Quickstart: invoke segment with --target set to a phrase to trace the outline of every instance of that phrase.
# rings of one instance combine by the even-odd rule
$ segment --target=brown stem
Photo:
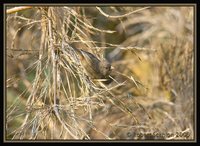
[[[6,13],[9,14],[17,12],[24,10],[31,9],[33,7],[31,6],[19,6],[21,7],[17,7],[11,8],[6,10]]]

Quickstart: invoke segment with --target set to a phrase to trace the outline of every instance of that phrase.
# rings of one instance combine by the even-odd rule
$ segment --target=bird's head
[[[101,73],[103,76],[107,76],[110,75],[111,72],[113,68],[109,62],[105,60],[101,61],[99,65],[99,69]]]

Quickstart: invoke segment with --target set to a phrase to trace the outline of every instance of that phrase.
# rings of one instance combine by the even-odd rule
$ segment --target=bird
[[[73,49],[77,52],[82,64],[85,69],[88,76],[93,79],[104,79],[108,78],[113,68],[109,62],[105,59],[104,58],[100,59],[99,60],[96,56],[89,52],[85,51],[84,50],[73,47]]]

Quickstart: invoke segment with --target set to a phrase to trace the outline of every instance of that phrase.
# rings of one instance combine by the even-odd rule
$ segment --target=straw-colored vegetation
[[[161,7],[157,6],[144,7],[128,6],[96,6],[84,7],[80,6],[42,7],[31,6],[27,7],[7,7],[6,22],[6,64],[7,68],[6,73],[6,121],[5,125],[6,131],[6,140],[15,140],[19,139],[24,140],[30,139],[43,140],[90,139],[95,140],[99,139],[110,140],[125,140],[129,139],[136,140],[189,140],[194,139],[195,126],[194,121],[194,74],[194,7],[190,6],[165,6]],[[111,83],[106,83],[101,79],[92,79],[87,73],[77,53],[73,48],[78,48],[87,51],[91,53],[100,59],[106,58],[112,65],[114,69],[110,75]]]

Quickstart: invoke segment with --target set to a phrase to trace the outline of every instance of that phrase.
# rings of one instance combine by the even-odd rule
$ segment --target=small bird
[[[108,78],[113,68],[110,63],[106,60],[105,59],[101,60],[96,57],[96,56],[91,53],[88,52],[81,49],[73,48],[78,54],[80,58],[82,64],[86,71],[88,75],[89,76],[93,79],[104,79]]]

